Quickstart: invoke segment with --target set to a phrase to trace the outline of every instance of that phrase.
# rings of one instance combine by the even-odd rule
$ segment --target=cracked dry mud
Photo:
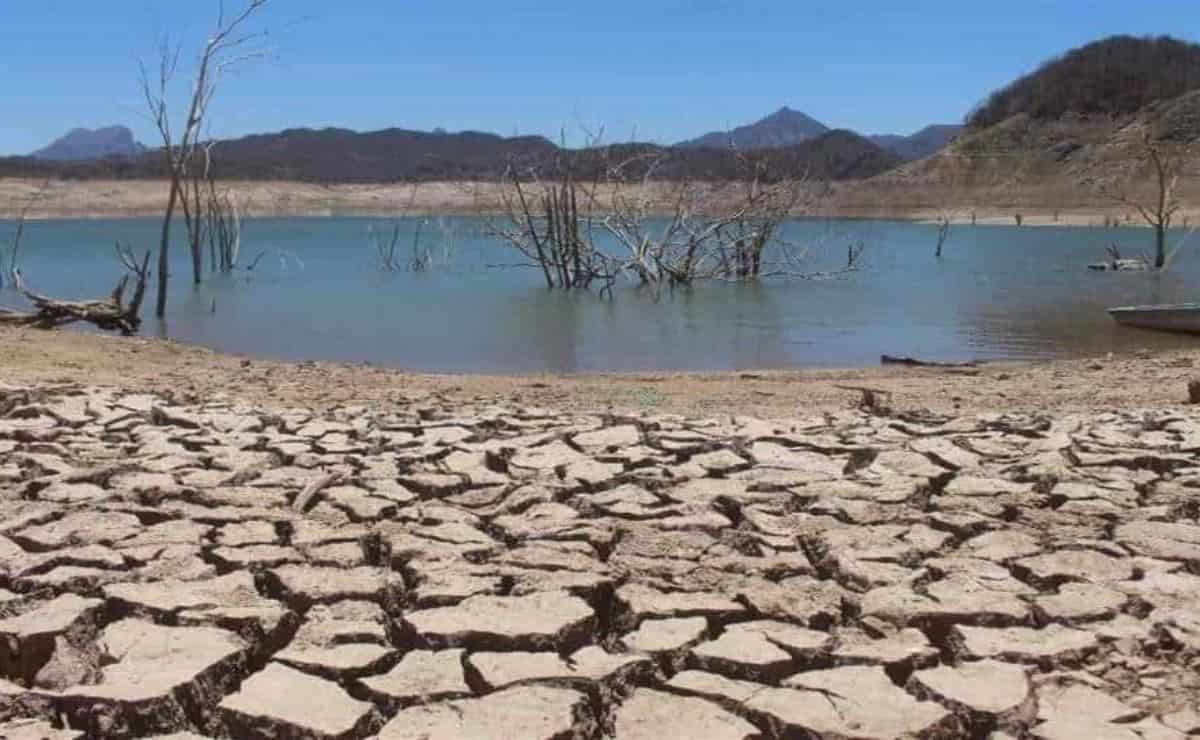
[[[785,421],[595,416],[418,399],[385,407],[268,411],[229,401],[189,403],[100,387],[0,387],[0,736],[14,738],[128,737],[459,738],[891,738],[896,737],[1181,738],[1200,731],[1200,413],[1162,411],[1079,416],[880,417],[851,412]]]

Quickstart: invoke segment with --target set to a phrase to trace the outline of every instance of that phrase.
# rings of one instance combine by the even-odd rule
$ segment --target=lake
[[[176,230],[170,305],[165,323],[147,317],[143,332],[257,357],[363,362],[422,371],[518,373],[545,371],[710,370],[874,365],[884,353],[944,361],[1062,357],[1193,345],[1190,338],[1117,327],[1105,313],[1106,306],[1193,300],[1200,296],[1200,255],[1189,241],[1166,274],[1090,272],[1085,264],[1105,259],[1104,246],[1116,241],[1128,257],[1151,249],[1150,230],[1077,227],[954,226],[940,261],[934,258],[936,226],[904,222],[814,219],[791,221],[783,228],[788,241],[810,245],[805,269],[832,269],[844,264],[848,243],[866,245],[860,270],[842,278],[823,280],[775,280],[754,284],[709,284],[656,296],[635,287],[618,288],[612,301],[590,293],[566,294],[547,291],[537,271],[506,266],[520,259],[488,234],[479,218],[430,218],[421,227],[423,240],[436,254],[436,266],[425,272],[383,272],[367,238],[368,226],[387,221],[359,218],[250,219],[244,225],[241,268],[236,275],[217,275],[193,289],[181,223]],[[118,238],[140,252],[156,244],[158,223],[151,219],[38,221],[27,224],[20,263],[29,288],[62,298],[100,297],[110,292],[120,272],[112,246]],[[405,251],[417,224],[406,220],[399,252]],[[0,304],[21,305],[19,295],[0,290]],[[10,238],[13,223],[0,221],[0,244]],[[252,272],[243,269],[262,250],[269,250]],[[147,295],[145,315],[153,313],[153,292]]]

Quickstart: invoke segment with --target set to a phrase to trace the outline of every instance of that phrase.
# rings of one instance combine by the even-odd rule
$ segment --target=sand
[[[82,382],[149,390],[173,390],[201,398],[224,392],[256,403],[326,405],[358,401],[380,401],[402,394],[430,394],[457,400],[491,399],[582,411],[653,411],[691,415],[745,414],[771,418],[792,416],[797,413],[845,410],[859,404],[862,393],[849,388],[862,386],[886,391],[889,404],[898,409],[926,409],[943,413],[1033,412],[1088,412],[1170,405],[1185,402],[1187,381],[1200,375],[1200,350],[1132,353],[1106,357],[1057,361],[983,364],[973,368],[909,368],[893,366],[838,370],[653,373],[608,373],[557,375],[470,375],[414,373],[360,364],[314,362],[290,363],[225,355],[200,347],[156,339],[111,337],[79,332],[0,328],[0,381],[27,383]]]

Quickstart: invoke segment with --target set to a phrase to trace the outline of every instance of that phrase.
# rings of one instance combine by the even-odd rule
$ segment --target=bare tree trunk
[[[191,219],[191,227],[189,235],[193,272],[193,285],[200,285],[202,281],[202,244],[203,228],[200,182],[197,178],[193,183],[192,188],[193,201]]]
[[[160,319],[164,319],[167,300],[167,291],[169,275],[169,248],[171,224],[178,196],[178,178],[172,178],[170,192],[162,226],[158,258],[158,287],[155,316]]]
[[[1162,269],[1166,261],[1166,231],[1164,226],[1161,222],[1154,225],[1155,237],[1155,260],[1154,265],[1156,269]]]

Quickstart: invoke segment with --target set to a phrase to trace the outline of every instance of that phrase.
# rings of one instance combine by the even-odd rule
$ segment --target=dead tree
[[[1101,184],[1101,194],[1117,204],[1132,208],[1153,229],[1155,245],[1154,268],[1159,271],[1167,265],[1166,237],[1175,217],[1182,205],[1177,193],[1177,185],[1185,158],[1182,153],[1169,153],[1161,143],[1153,140],[1147,132],[1142,139],[1141,163],[1149,165],[1153,179],[1154,194],[1147,203],[1110,184]]]
[[[935,257],[941,260],[944,245],[948,237],[950,226],[950,218],[944,215],[939,218],[937,239],[935,251]]]
[[[401,210],[401,215],[390,222],[390,236],[382,225],[369,224],[367,228],[367,240],[378,260],[379,269],[388,272],[397,272],[406,269],[413,272],[422,272],[431,268],[434,261],[433,255],[428,247],[422,245],[422,238],[427,219],[418,215],[415,219],[413,239],[411,245],[411,257],[404,263],[397,253],[403,225],[414,208],[419,190],[419,184],[413,183],[408,200]]]
[[[262,38],[263,34],[243,31],[250,20],[270,0],[247,0],[246,5],[236,15],[226,16],[221,2],[215,29],[200,52],[182,129],[177,136],[172,126],[167,91],[177,72],[180,52],[164,43],[160,48],[157,75],[153,82],[145,66],[141,65],[141,86],[144,99],[161,138],[169,183],[169,190],[161,230],[157,267],[158,289],[155,314],[161,319],[165,314],[169,277],[169,247],[171,226],[175,211],[181,204],[188,221],[194,281],[200,282],[202,265],[198,232],[199,207],[189,196],[190,169],[198,166],[201,134],[207,119],[210,106],[222,76],[232,67],[249,59],[261,56],[261,52],[247,51],[247,46]],[[198,197],[194,189],[191,197]]]
[[[511,162],[502,175],[501,200],[503,217],[489,224],[489,231],[511,245],[528,261],[519,265],[539,268],[550,289],[585,289],[598,280],[610,285],[613,272],[608,269],[605,257],[597,248],[593,237],[596,212],[596,195],[599,185],[601,168],[590,178],[580,178],[574,157],[568,154],[559,158],[546,180],[535,170],[522,168]]]
[[[400,267],[396,257],[396,251],[400,236],[401,223],[399,219],[392,221],[390,238],[384,238],[372,223],[367,226],[367,238],[378,258],[379,269],[388,272],[394,272],[399,271]]]
[[[126,269],[109,298],[100,300],[68,301],[55,299],[32,291],[25,286],[19,268],[13,271],[14,288],[32,304],[32,311],[0,307],[0,324],[50,329],[77,322],[85,322],[107,331],[117,331],[127,336],[137,333],[141,323],[140,312],[149,272],[150,250],[146,252],[140,264],[128,248],[118,243],[117,254]],[[127,294],[132,277],[133,290]]]
[[[808,247],[790,243],[781,236],[781,225],[789,218],[808,211],[826,189],[804,176],[774,177],[763,163],[738,154],[739,177],[716,188],[686,179],[659,182],[654,179],[662,164],[661,160],[649,163],[630,161],[612,168],[608,185],[612,196],[602,223],[605,229],[627,251],[618,261],[623,272],[633,275],[639,283],[678,287],[711,280],[750,281],[768,277],[815,278],[801,266]],[[644,168],[636,181],[620,174],[632,164]],[[853,269],[858,256],[852,249],[847,269]]]
[[[7,274],[9,282],[15,287],[17,283],[18,261],[25,226],[29,213],[34,206],[44,195],[50,184],[47,180],[32,193],[18,214],[13,238],[9,248],[7,267],[4,263],[4,253],[0,250],[0,289],[4,288]]]
[[[237,198],[230,192],[218,192],[215,179],[210,177],[208,181],[208,192],[204,215],[210,255],[210,268],[213,272],[230,273],[235,269],[240,255],[241,241],[241,223],[240,208]]]

